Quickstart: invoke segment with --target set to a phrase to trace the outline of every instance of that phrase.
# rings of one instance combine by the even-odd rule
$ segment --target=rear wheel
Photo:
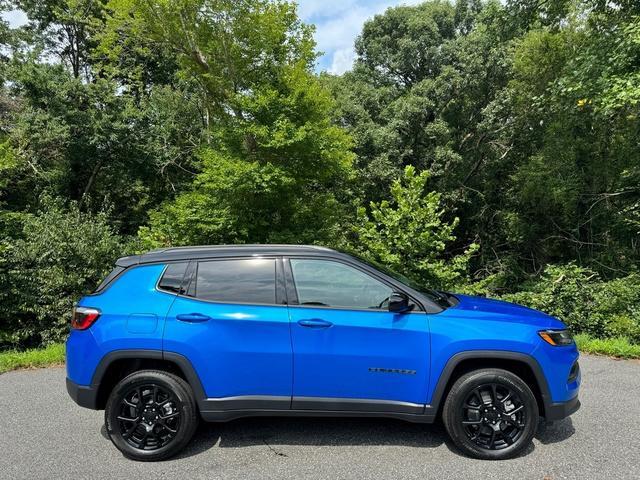
[[[488,369],[474,371],[460,377],[453,385],[447,397],[443,410],[443,420],[450,437],[458,448],[472,457],[483,459],[502,459],[514,457],[530,444],[535,433],[539,417],[537,402],[531,390],[519,377],[508,371],[499,369]]]
[[[172,374],[163,371],[143,370],[125,377],[111,392],[105,410],[105,423],[107,432],[114,445],[126,456],[132,459],[144,461],[152,461],[166,459],[176,454],[188,443],[195,431],[198,421],[196,405],[191,388],[184,380]]]

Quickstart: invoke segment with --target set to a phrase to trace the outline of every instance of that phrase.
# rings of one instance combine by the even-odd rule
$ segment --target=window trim
[[[187,288],[187,294],[174,293],[165,291],[156,287],[157,290],[190,300],[212,304],[227,305],[267,306],[276,307],[287,306],[286,301],[286,293],[284,287],[283,270],[280,260],[283,257],[276,255],[241,255],[239,256],[219,257],[194,259],[188,262],[194,265],[191,274]],[[194,294],[197,281],[197,274],[199,263],[206,263],[219,261],[238,260],[250,260],[253,259],[270,259],[275,260],[275,303],[240,302],[236,301],[229,301],[209,300],[197,297],[193,295],[188,295],[188,291],[194,286]],[[167,266],[170,263],[181,263],[182,261],[177,262],[167,262]],[[159,282],[162,277],[162,274],[157,281]],[[188,265],[187,271],[190,269]]]
[[[119,267],[122,269],[106,283],[104,282],[110,274],[119,266],[115,265],[109,273],[92,292],[87,293],[83,296],[97,296],[101,295],[107,291],[115,282],[118,279],[130,268],[126,267]],[[97,288],[101,286],[103,288]]]
[[[373,278],[389,287],[393,291],[402,293],[407,295],[416,308],[407,312],[401,314],[427,314],[426,310],[420,301],[410,294],[404,289],[377,274],[373,272],[359,264],[338,258],[328,256],[288,255],[283,258],[285,265],[285,281],[287,289],[287,296],[292,299],[288,304],[289,307],[321,309],[379,313],[392,313],[388,309],[376,308],[362,308],[338,306],[306,305],[300,305],[298,297],[293,272],[290,261],[292,259],[319,260],[340,263],[353,268],[368,276]]]

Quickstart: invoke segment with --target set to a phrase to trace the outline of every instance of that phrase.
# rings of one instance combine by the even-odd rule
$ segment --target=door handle
[[[193,323],[205,322],[212,318],[208,316],[200,313],[191,313],[187,314],[180,314],[176,315],[176,318],[181,321]]]
[[[333,325],[331,322],[322,319],[316,318],[311,319],[303,319],[298,321],[298,324],[304,327],[313,328],[327,328]]]

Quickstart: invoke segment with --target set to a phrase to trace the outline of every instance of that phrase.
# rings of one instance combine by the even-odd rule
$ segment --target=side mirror
[[[413,306],[409,304],[409,300],[408,296],[402,293],[398,292],[393,292],[389,298],[388,309],[390,312],[399,313],[404,313],[412,310]]]

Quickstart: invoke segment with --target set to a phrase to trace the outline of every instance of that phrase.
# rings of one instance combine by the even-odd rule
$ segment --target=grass
[[[582,353],[598,354],[627,359],[640,359],[640,344],[634,344],[624,337],[601,339],[591,337],[585,334],[579,334],[574,337],[578,347]]]
[[[42,349],[34,349],[23,351],[10,351],[0,352],[0,373],[23,368],[33,368],[64,364],[65,354],[64,344],[54,344]]]

